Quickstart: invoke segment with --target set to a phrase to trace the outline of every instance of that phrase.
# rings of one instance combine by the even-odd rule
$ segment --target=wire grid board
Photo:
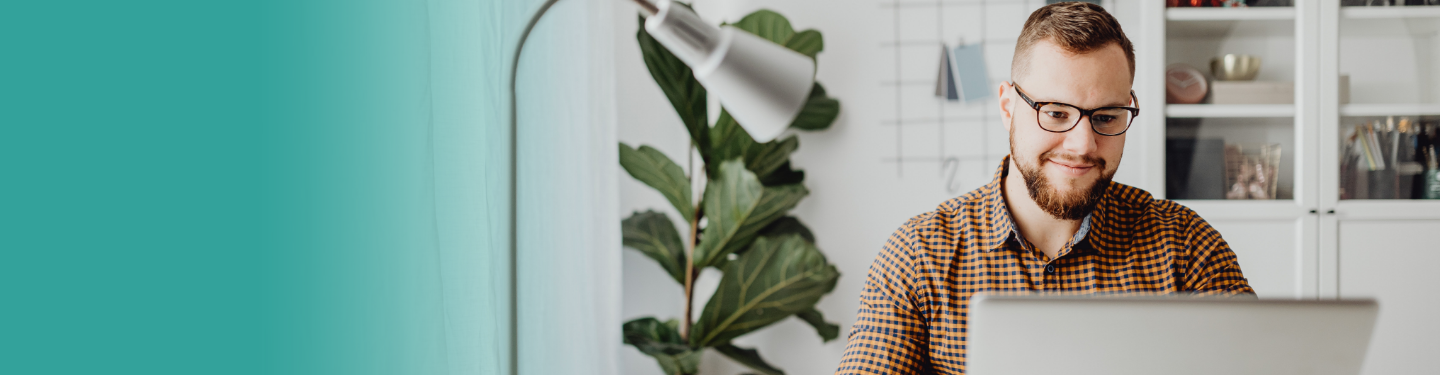
[[[890,35],[877,46],[882,54],[893,57],[890,74],[879,83],[879,89],[893,96],[893,113],[882,114],[878,126],[894,133],[892,153],[881,157],[881,162],[893,166],[894,177],[903,179],[919,177],[928,180],[936,177],[946,194],[959,194],[989,182],[998,161],[1009,151],[1008,136],[1003,127],[994,91],[1000,82],[1009,80],[1010,64],[1016,40],[1030,13],[1047,3],[1043,0],[917,0],[879,2],[880,16],[891,18]],[[991,98],[966,102],[946,100],[935,95],[942,43],[951,48],[961,45],[982,44]]]

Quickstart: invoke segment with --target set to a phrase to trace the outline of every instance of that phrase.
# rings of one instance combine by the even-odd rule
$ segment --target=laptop
[[[977,375],[1041,374],[1172,375],[1324,374],[1359,375],[1379,309],[1374,300],[1265,300],[1216,297],[1157,297],[1003,296],[977,295],[970,303],[966,363],[967,373]]]

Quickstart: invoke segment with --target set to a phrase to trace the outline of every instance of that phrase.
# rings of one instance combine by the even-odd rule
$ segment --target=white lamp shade
[[[662,0],[657,5],[659,11],[646,20],[645,27],[648,33],[690,67],[698,81],[712,94],[716,96],[729,113],[756,141],[767,142],[776,138],[792,123],[805,104],[813,86],[815,68],[814,61],[809,57],[744,31],[728,26],[721,28],[706,23],[687,8],[672,6],[669,0]]]

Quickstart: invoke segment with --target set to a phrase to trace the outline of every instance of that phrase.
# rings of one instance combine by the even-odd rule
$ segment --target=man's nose
[[[1098,149],[1097,138],[1098,134],[1095,133],[1091,125],[1090,116],[1083,116],[1079,123],[1072,129],[1065,133],[1065,137],[1063,145],[1064,149],[1072,154],[1081,155],[1090,155]]]

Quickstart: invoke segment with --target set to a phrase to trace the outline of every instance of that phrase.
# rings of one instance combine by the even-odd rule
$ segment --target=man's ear
[[[998,91],[997,96],[1002,118],[1002,122],[1008,133],[1011,129],[1010,128],[1013,121],[1013,106],[1014,98],[1008,94],[1012,85],[1009,81],[1002,81],[998,86]]]

